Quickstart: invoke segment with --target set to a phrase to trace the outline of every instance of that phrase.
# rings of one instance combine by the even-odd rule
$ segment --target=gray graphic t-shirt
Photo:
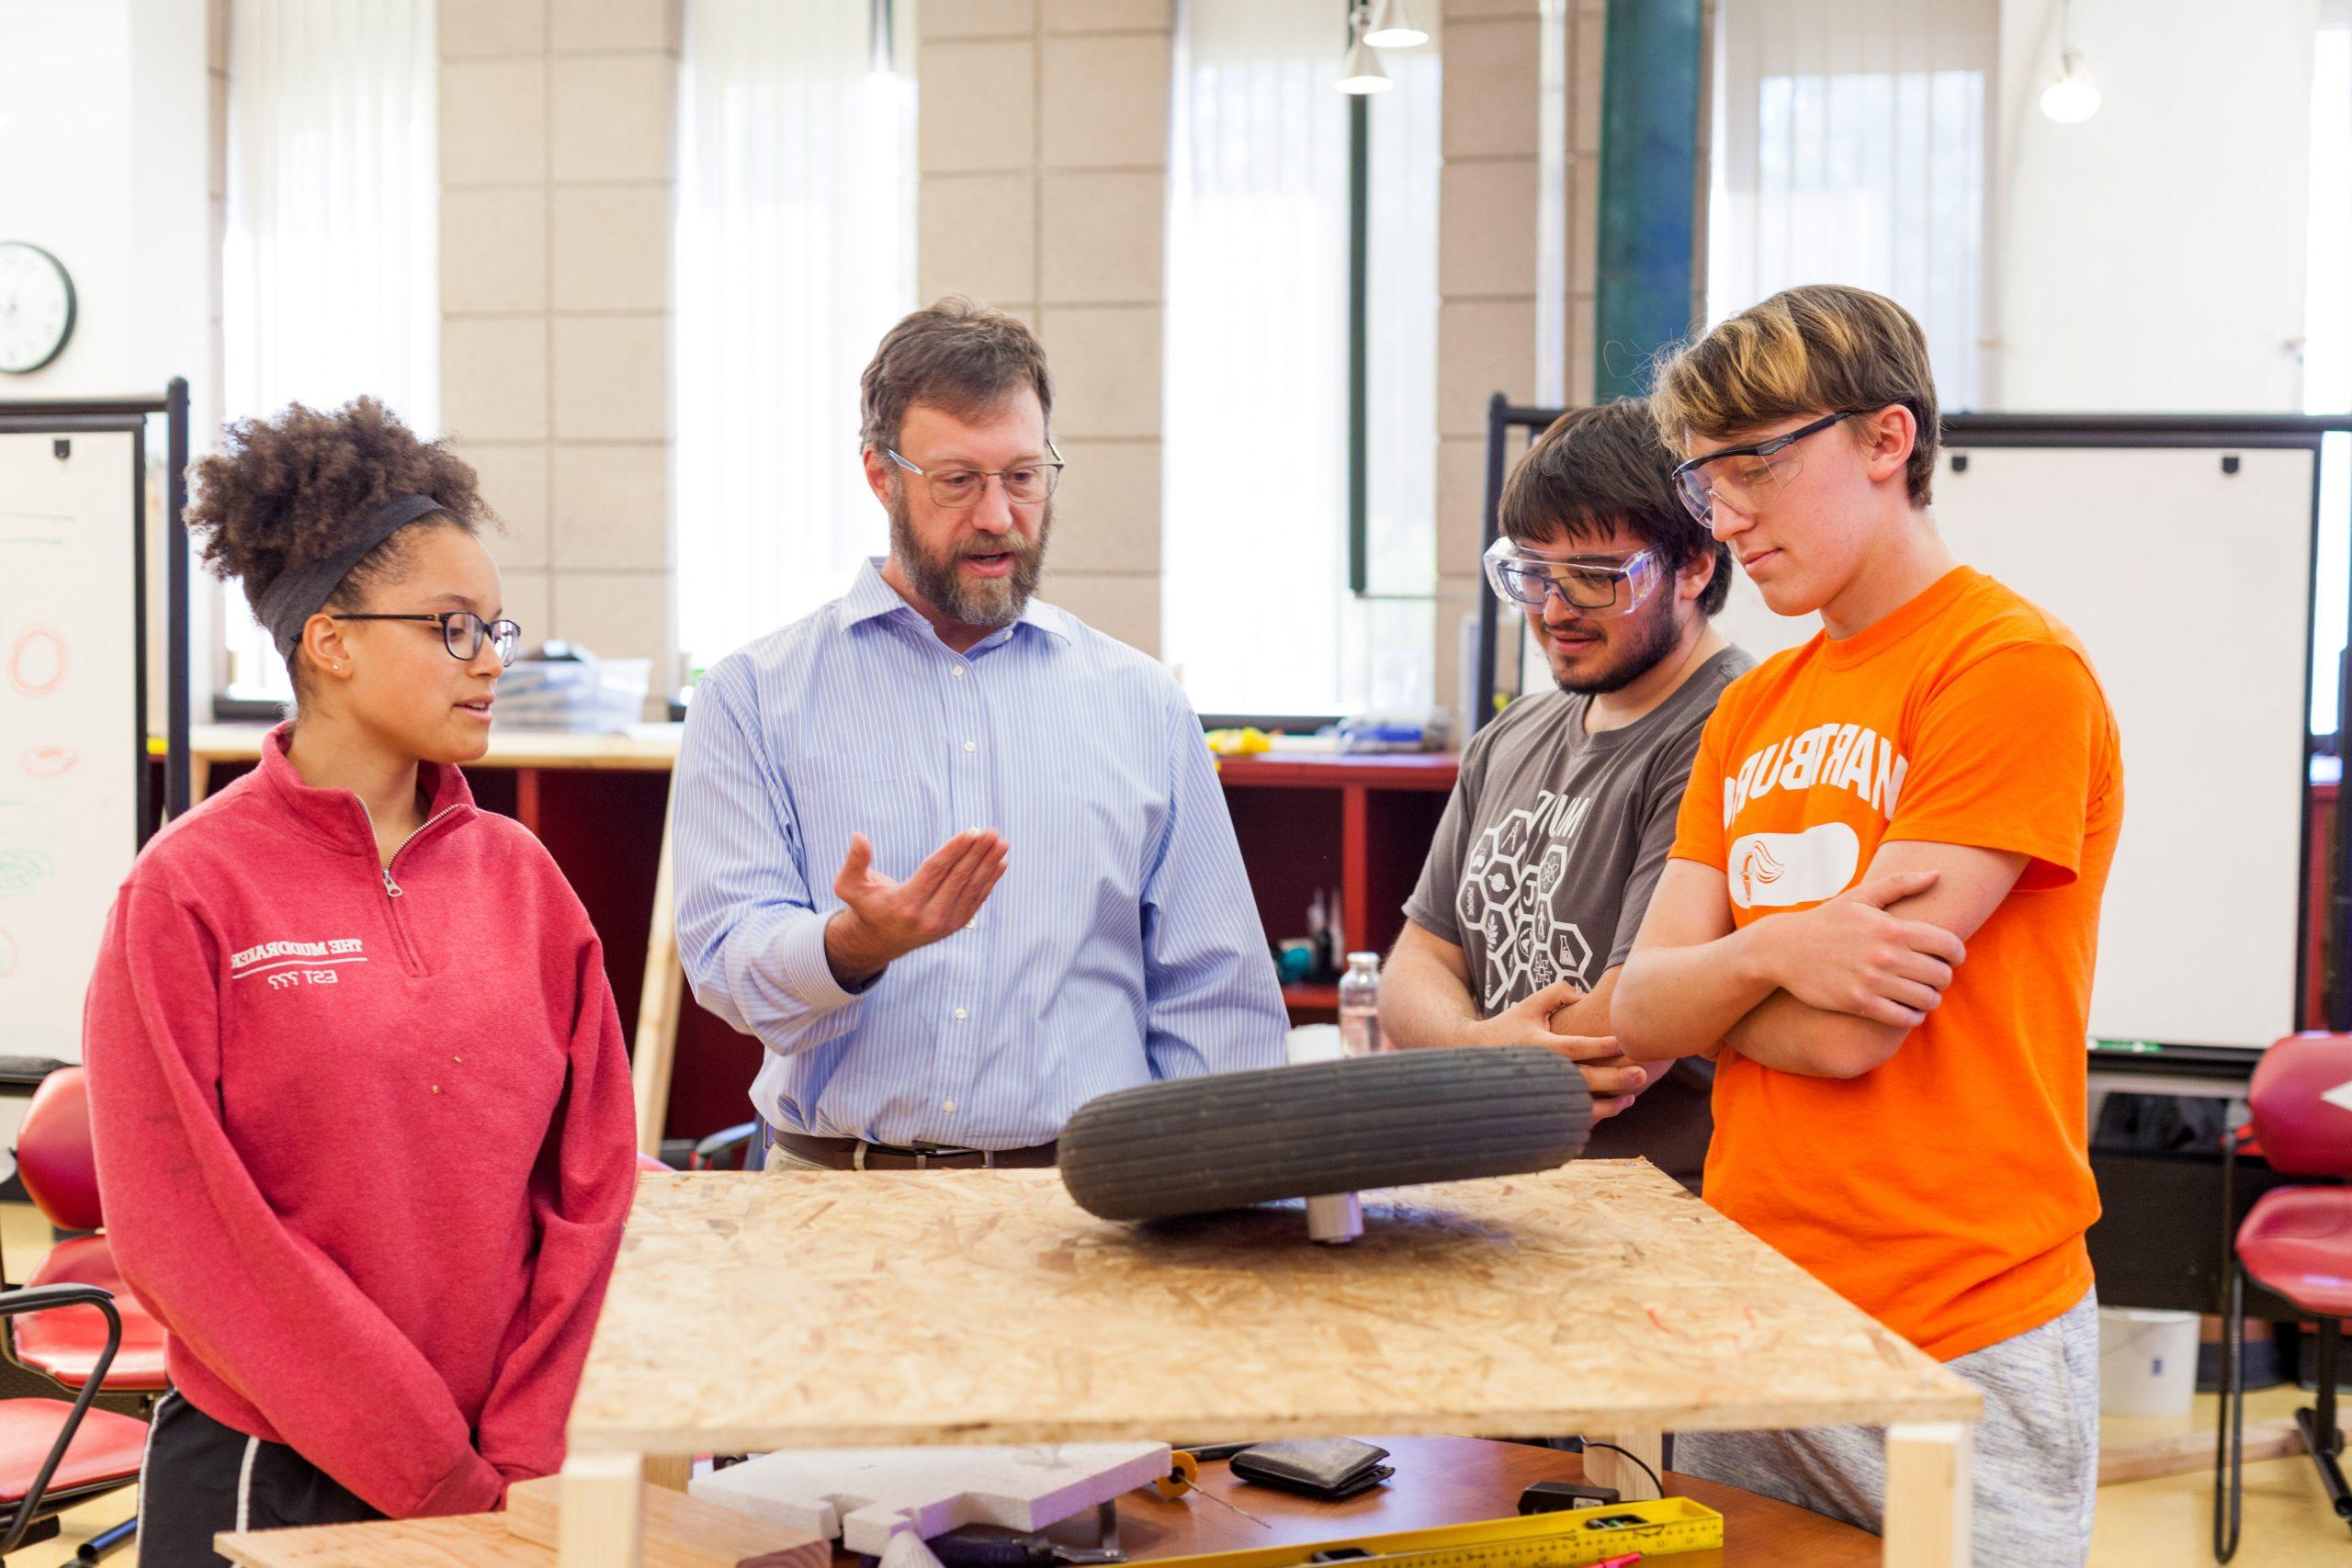
[[[1471,741],[1406,917],[1463,950],[1481,1017],[1490,1017],[1560,978],[1588,989],[1627,957],[1674,840],[1677,815],[1705,723],[1724,688],[1755,661],[1735,647],[1712,658],[1652,712],[1624,728],[1587,735],[1583,727],[1590,698],[1555,691],[1520,698]],[[1711,1128],[1712,1064],[1686,1058],[1644,1091],[1625,1112],[1597,1126],[1586,1153],[1596,1157],[1646,1156],[1669,1175],[1696,1188]]]

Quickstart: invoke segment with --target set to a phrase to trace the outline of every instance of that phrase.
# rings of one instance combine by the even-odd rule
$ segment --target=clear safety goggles
[[[1541,609],[1555,592],[1566,604],[1583,614],[1612,616],[1628,614],[1645,603],[1667,575],[1655,552],[1645,548],[1623,557],[1591,554],[1554,555],[1532,550],[1503,536],[1484,553],[1483,564],[1487,581],[1499,599],[1521,607]]]

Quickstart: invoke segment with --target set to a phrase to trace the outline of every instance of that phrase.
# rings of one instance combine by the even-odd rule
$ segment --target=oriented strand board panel
[[[670,1452],[1142,1438],[1169,1441],[1395,1431],[1484,1435],[1668,1428],[1741,1429],[1853,1421],[1974,1420],[1979,1398],[1969,1386],[1641,1161],[1581,1161],[1539,1176],[1366,1194],[1366,1235],[1342,1248],[1310,1245],[1296,1204],[1141,1226],[1094,1220],[1069,1201],[1055,1171],[644,1175],[569,1428],[573,1450]]]

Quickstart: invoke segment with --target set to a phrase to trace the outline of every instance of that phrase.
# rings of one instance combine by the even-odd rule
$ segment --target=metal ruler
[[[1633,1552],[1651,1556],[1722,1547],[1724,1523],[1720,1514],[1687,1498],[1671,1497],[1328,1541],[1156,1559],[1148,1568],[1305,1568],[1317,1563],[1341,1563],[1350,1568],[1578,1568]]]

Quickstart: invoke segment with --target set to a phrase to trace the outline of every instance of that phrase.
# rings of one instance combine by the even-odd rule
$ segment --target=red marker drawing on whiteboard
[[[8,682],[20,695],[35,697],[51,694],[63,682],[68,668],[67,650],[62,635],[53,627],[39,625],[25,628],[15,640],[7,662]]]

